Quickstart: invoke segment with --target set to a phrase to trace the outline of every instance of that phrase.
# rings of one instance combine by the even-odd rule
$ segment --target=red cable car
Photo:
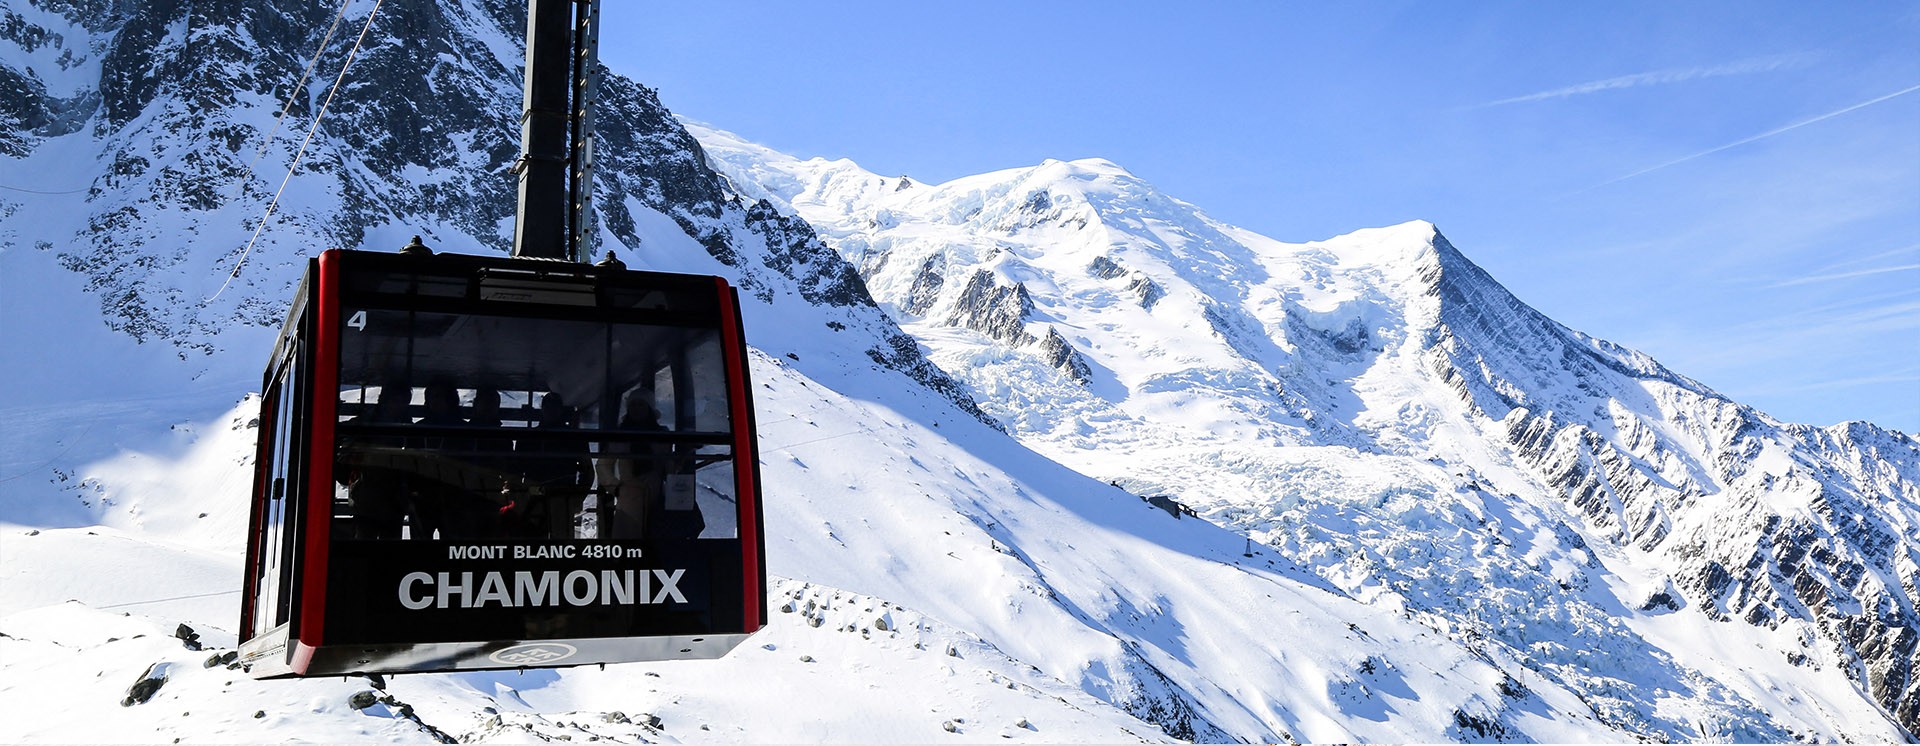
[[[266,370],[240,631],[242,660],[256,677],[558,666],[624,661],[717,658],[767,623],[756,431],[736,292],[723,278],[654,273],[544,259],[332,250],[312,260]]]
[[[579,264],[591,224],[592,118],[598,0],[529,0],[528,57],[513,257],[436,254],[418,242],[396,254],[332,250],[311,261],[266,369],[240,626],[241,659],[255,677],[567,666],[596,663],[720,657],[766,624],[764,550],[754,418],[737,293],[723,278],[630,271],[617,263]]]

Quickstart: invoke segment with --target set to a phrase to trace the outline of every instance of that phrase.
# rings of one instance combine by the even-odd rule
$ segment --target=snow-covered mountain
[[[1440,615],[1512,651],[1532,670],[1570,684],[1604,716],[1633,724],[1668,694],[1627,682],[1647,674],[1754,699],[1808,672],[1835,669],[1912,731],[1920,722],[1920,689],[1912,678],[1920,568],[1920,442],[1860,421],[1823,429],[1780,423],[1626,348],[1564,328],[1516,299],[1425,222],[1287,245],[1217,221],[1105,161],[1050,162],[932,185],[869,173],[846,161],[796,160],[710,128],[695,128],[711,155],[743,190],[802,215],[865,276],[875,297],[1027,445],[1081,471],[1145,494],[1173,494],[1211,520],[1251,533],[1355,595]],[[1767,664],[1720,662],[1667,640],[1677,624],[1708,630],[1744,625],[1773,638]]]
[[[304,257],[331,246],[395,249],[416,232],[439,250],[504,251],[510,219],[521,7],[505,0],[385,3],[298,171],[252,251],[245,249],[372,4],[351,4],[335,31],[328,2],[0,0],[0,364],[15,395],[0,411],[0,670],[0,740],[888,740],[1905,740],[1914,733],[1915,440],[1859,423],[1824,431],[1776,423],[1632,353],[1562,328],[1515,301],[1424,223],[1290,246],[1212,221],[1105,162],[1056,163],[934,185],[785,157],[706,129],[704,148],[641,85],[610,75],[599,120],[601,242],[637,267],[725,274],[746,288],[776,589],[772,627],[723,661],[539,672],[254,683],[213,657],[232,648],[257,369]],[[1175,495],[1208,521],[1152,505],[1150,495]],[[295,88],[321,39],[330,38],[311,77]]]

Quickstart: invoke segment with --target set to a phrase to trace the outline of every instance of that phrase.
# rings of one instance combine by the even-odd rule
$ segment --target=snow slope
[[[866,277],[875,297],[1027,445],[1081,471],[1144,494],[1173,494],[1212,520],[1248,531],[1353,594],[1401,602],[1491,637],[1534,670],[1582,691],[1601,713],[1628,730],[1675,733],[1659,715],[1671,691],[1753,705],[1793,734],[1890,713],[1910,729],[1917,723],[1914,681],[1915,552],[1920,550],[1920,442],[1861,422],[1824,430],[1778,423],[1628,349],[1561,327],[1511,296],[1427,223],[1420,222],[1288,245],[1214,220],[1104,160],[1054,161],[931,185],[868,173],[848,161],[800,160],[695,124],[710,157],[744,191],[802,214]],[[1759,628],[1761,660],[1697,655],[1690,638],[1731,618]],[[1867,703],[1776,706],[1774,691],[1804,677],[1794,688],[1842,687]]]
[[[448,735],[496,735],[489,706],[549,734],[566,732],[557,722],[602,722],[611,711],[660,715],[675,740],[928,740],[956,721],[961,737],[1109,741],[1168,737],[1139,714],[1200,739],[1402,740],[1455,732],[1459,715],[1544,741],[1619,737],[1582,720],[1577,697],[1543,682],[1510,676],[1463,645],[1388,608],[1355,601],[1268,551],[1244,558],[1241,537],[1191,518],[1182,520],[1033,455],[928,394],[904,411],[839,395],[766,356],[756,356],[769,483],[770,561],[778,583],[774,627],[722,663],[621,666],[553,674],[396,677],[387,690]],[[0,643],[14,648],[0,682],[8,691],[44,690],[60,704],[10,724],[21,739],[138,740],[146,726],[198,738],[245,738],[256,709],[316,738],[418,736],[386,713],[353,713],[342,703],[365,682],[252,683],[225,669],[198,667],[213,651],[231,645],[231,594],[141,605],[159,588],[194,590],[237,586],[237,553],[232,545],[203,548],[193,540],[240,502],[245,406],[168,469],[132,456],[97,466],[99,488],[120,498],[100,528],[7,533],[4,563],[14,573],[0,589]],[[121,709],[124,692],[157,662],[179,671],[152,703]],[[182,621],[213,647],[184,653],[169,632]],[[24,578],[56,571],[67,577],[57,600]],[[91,665],[85,695],[47,681],[70,681]],[[174,708],[210,716],[206,724],[171,717]],[[130,559],[149,569],[147,576],[115,570]],[[693,722],[738,727],[693,733]]]
[[[329,245],[390,250],[416,232],[439,250],[500,251],[509,228],[519,10],[508,0],[412,3],[387,8],[263,239],[239,258],[328,81],[309,81],[278,135],[273,116],[329,21],[322,4],[0,0],[0,148],[0,182],[49,187],[0,194],[0,365],[13,398],[0,409],[0,663],[0,739],[23,741],[449,740],[802,741],[1902,740],[1912,602],[1912,439],[1863,425],[1817,433],[1777,424],[1728,402],[1710,418],[1694,383],[1515,308],[1430,228],[1419,223],[1295,247],[1220,225],[1103,161],[1053,163],[936,185],[873,176],[848,163],[799,162],[707,131],[704,148],[641,85],[610,76],[600,121],[599,241],[637,267],[725,275],[746,289],[775,585],[773,626],[722,661],[537,672],[254,683],[212,657],[231,649],[256,368],[304,259]],[[1824,592],[1831,614],[1757,592],[1753,578],[1788,566],[1792,598]],[[1650,496],[1675,518],[1662,544],[1630,530]],[[1551,332],[1507,347],[1550,353],[1491,355],[1487,335],[1518,326]],[[1722,508],[1725,494],[1745,500],[1731,541],[1694,513]],[[1615,425],[1602,427],[1580,383],[1623,403]],[[1734,488],[1767,472],[1820,493]],[[1155,493],[1176,494],[1208,520],[1147,504]],[[1563,359],[1614,372],[1569,378]],[[322,71],[345,56],[343,36],[322,54]],[[1797,505],[1805,524],[1763,520]],[[1844,534],[1829,514],[1862,516]]]

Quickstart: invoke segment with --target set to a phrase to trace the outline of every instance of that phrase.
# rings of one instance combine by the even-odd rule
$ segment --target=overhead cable
[[[215,293],[207,298],[205,302],[210,302],[219,297],[239,273],[259,237],[270,220],[279,200],[301,162],[336,93],[357,56],[384,0],[376,0],[356,41],[322,104],[274,196],[253,232],[252,236],[226,279]]]

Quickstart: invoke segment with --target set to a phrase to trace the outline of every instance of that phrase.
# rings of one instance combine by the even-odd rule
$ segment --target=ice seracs
[[[1211,519],[1253,533],[1356,596],[1402,604],[1503,644],[1530,670],[1583,692],[1604,721],[1642,723],[1671,687],[1645,686],[1645,676],[1688,683],[1689,695],[1750,702],[1746,716],[1800,733],[1838,726],[1822,707],[1792,706],[1769,716],[1775,683],[1808,675],[1862,694],[1850,712],[1876,711],[1914,730],[1920,696],[1904,674],[1915,663],[1915,639],[1894,630],[1916,622],[1915,537],[1896,527],[1920,524],[1914,438],[1870,426],[1822,430],[1779,423],[1629,348],[1565,328],[1513,297],[1428,222],[1418,221],[1305,243],[1284,243],[1218,221],[1105,162],[1050,162],[894,193],[844,188],[885,179],[731,146],[740,138],[697,128],[713,161],[741,183],[770,170],[780,175],[755,186],[796,209],[866,276],[876,298],[1027,445],[1081,471],[1144,494],[1174,494]],[[1672,628],[1728,622],[1770,632],[1763,661],[1730,664],[1673,648]],[[1020,291],[1028,311],[999,314],[990,326],[943,308],[982,308],[979,276]],[[790,199],[833,189],[866,201]],[[1084,369],[1058,363],[1062,349],[1084,360]],[[1860,441],[1879,445],[1863,462]]]
[[[12,390],[4,459],[27,476],[0,476],[0,741],[488,739],[1033,741],[1911,740],[1919,452],[1912,438],[1863,423],[1823,429],[1776,422],[1626,348],[1578,334],[1527,308],[1424,222],[1294,244],[1226,225],[1106,162],[1057,161],[933,184],[837,161],[793,159],[704,128],[697,143],[645,87],[612,75],[600,117],[600,240],[635,267],[724,274],[743,286],[769,492],[769,561],[777,575],[768,631],[724,661],[526,674],[396,677],[362,710],[373,681],[253,682],[207,659],[230,645],[238,533],[260,353],[302,256],[331,245],[398,248],[415,232],[440,250],[503,247],[518,57],[512,7],[439,1],[386,7],[428,36],[378,44],[365,73],[392,85],[352,87],[266,241],[219,303],[200,307],[252,227],[267,177],[226,182],[269,130],[281,93],[326,26],[325,7],[278,2],[240,6],[5,0],[0,68],[41,76],[30,105],[76,113],[82,126],[27,129],[0,120],[1,170],[76,174],[72,195],[0,194],[7,302],[69,310],[43,328],[123,331],[57,338],[76,386]],[[159,662],[168,677],[143,705],[119,702]],[[1175,519],[1140,496],[1172,495],[1207,520]],[[170,633],[185,620],[212,650],[190,651]],[[458,95],[432,107],[418,85]]]

